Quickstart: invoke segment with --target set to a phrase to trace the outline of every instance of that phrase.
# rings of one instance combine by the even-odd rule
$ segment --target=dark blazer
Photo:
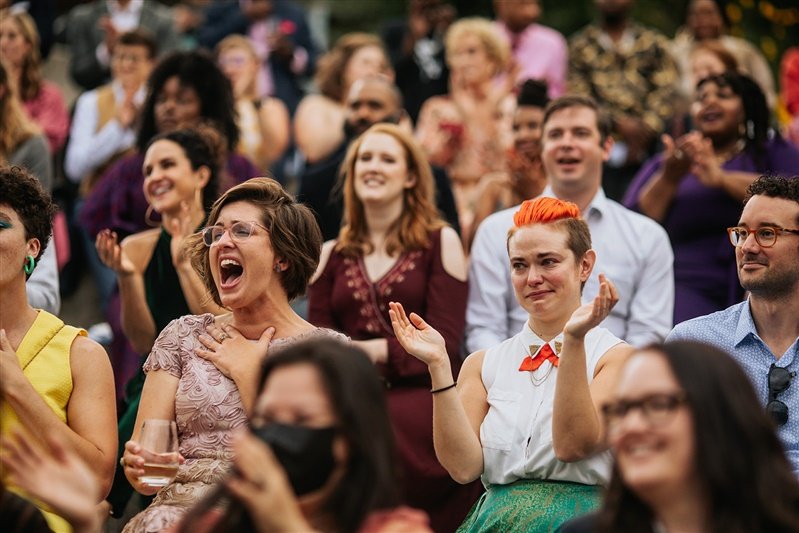
[[[100,64],[96,55],[96,48],[103,42],[105,34],[99,26],[100,19],[109,14],[106,0],[96,0],[92,2],[75,6],[68,14],[67,21],[66,36],[71,55],[70,64],[70,74],[75,82],[86,90],[95,88],[110,81],[110,69]],[[148,31],[154,36],[160,56],[179,47],[179,38],[175,31],[171,10],[160,3],[150,0],[144,0],[139,27]]]

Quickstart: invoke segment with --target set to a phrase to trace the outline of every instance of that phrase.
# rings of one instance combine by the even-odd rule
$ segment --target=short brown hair
[[[147,49],[148,59],[155,59],[158,52],[158,46],[152,34],[148,31],[142,28],[138,28],[122,33],[117,40],[117,44],[127,46],[140,46]]]
[[[357,51],[365,47],[375,47],[380,49],[386,58],[388,69],[390,65],[382,40],[376,35],[362,32],[356,32],[343,35],[336,42],[332,49],[319,59],[316,74],[314,79],[321,94],[338,102],[342,101],[345,96],[344,73],[350,60]]]
[[[584,107],[593,110],[596,116],[596,125],[600,135],[601,142],[605,141],[612,131],[612,123],[609,117],[600,107],[594,99],[588,96],[572,94],[558,98],[550,102],[545,109],[542,126],[542,129],[554,113],[567,109],[575,107]]]
[[[315,218],[309,208],[299,202],[282,188],[280,184],[271,178],[260,177],[251,179],[228,190],[212,205],[206,226],[214,226],[223,207],[234,202],[247,202],[261,209],[262,213],[261,221],[268,232],[274,254],[288,265],[286,269],[280,273],[280,283],[290,300],[305,293],[309,281],[318,266],[322,244],[322,235]],[[217,287],[211,275],[209,250],[204,243],[201,233],[196,233],[189,238],[186,245],[192,264],[215,302],[221,306],[222,304]]]

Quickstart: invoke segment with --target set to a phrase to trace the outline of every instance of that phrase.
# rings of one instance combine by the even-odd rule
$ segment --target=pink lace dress
[[[180,452],[186,460],[180,467],[175,480],[159,491],[151,505],[132,519],[124,528],[123,533],[163,531],[178,521],[185,511],[196,503],[217,483],[222,480],[230,468],[232,456],[230,449],[233,430],[247,425],[247,419],[236,384],[220,372],[212,363],[197,356],[195,350],[202,347],[197,337],[215,320],[212,314],[184,316],[171,322],[159,335],[144,366],[144,372],[163,370],[180,379],[174,403]],[[345,335],[323,328],[318,328],[300,336],[274,340],[270,346],[270,354],[297,342],[320,336],[346,340]]]

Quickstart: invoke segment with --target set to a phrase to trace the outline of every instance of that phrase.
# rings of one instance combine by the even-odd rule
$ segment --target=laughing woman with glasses
[[[216,483],[222,480],[231,465],[231,441],[233,430],[245,426],[257,392],[256,376],[264,356],[298,340],[319,336],[344,337],[339,334],[314,327],[295,313],[289,304],[293,298],[302,294],[317,265],[322,244],[321,233],[311,212],[283,190],[276,181],[266,178],[255,178],[229,190],[212,205],[206,229],[188,238],[185,250],[214,302],[231,311],[216,318],[213,314],[191,315],[172,321],[159,335],[144,366],[146,377],[132,439],[126,443],[122,462],[127,478],[138,492],[149,495],[157,493],[152,505],[133,519],[125,528],[125,532],[160,531],[169,527]],[[139,439],[142,422],[147,419],[176,420],[180,452],[185,461],[179,468],[175,480],[160,490],[142,482],[144,459]]]
[[[634,354],[625,365],[613,400],[605,404],[602,409],[608,440],[616,458],[612,479],[601,511],[565,524],[561,533],[611,532],[622,531],[671,533],[675,532],[792,533],[799,531],[799,483],[793,475],[771,421],[764,412],[747,377],[733,359],[719,349],[699,343],[682,341],[648,348]]]

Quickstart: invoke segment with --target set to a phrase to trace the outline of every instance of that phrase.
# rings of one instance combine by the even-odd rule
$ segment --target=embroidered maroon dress
[[[429,512],[433,530],[440,532],[455,531],[482,490],[480,483],[460,485],[453,481],[436,459],[432,437],[432,402],[429,373],[425,364],[405,352],[394,336],[388,313],[388,302],[393,301],[401,302],[407,313],[416,312],[441,333],[445,340],[455,376],[461,366],[460,349],[465,323],[467,284],[449,275],[442,266],[440,230],[430,234],[430,246],[426,249],[409,251],[403,254],[386,274],[374,282],[369,279],[362,258],[349,258],[333,251],[320,277],[309,288],[309,319],[313,324],[343,332],[354,340],[385,338],[388,342],[388,362],[377,366],[386,382],[388,406],[401,463],[406,504]]]

